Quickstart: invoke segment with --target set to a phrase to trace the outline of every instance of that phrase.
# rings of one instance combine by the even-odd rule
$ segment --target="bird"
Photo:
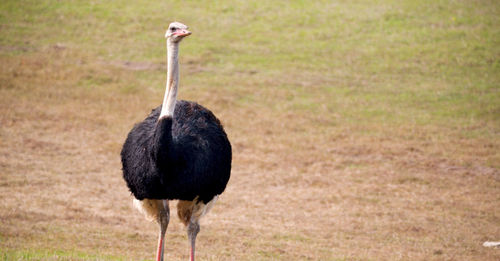
[[[170,219],[169,201],[178,200],[177,213],[180,220],[187,228],[187,233],[190,245],[190,260],[194,261],[196,236],[200,230],[199,220],[212,208],[219,196],[225,189],[230,177],[232,158],[232,148],[226,133],[219,119],[209,110],[193,101],[177,100],[179,81],[179,46],[182,40],[191,34],[187,26],[179,22],[171,22],[165,34],[167,45],[167,83],[163,103],[154,109],[142,122],[136,123],[128,134],[121,151],[121,156],[123,176],[128,188],[133,195],[134,206],[150,220],[158,222],[159,228],[158,245],[156,255],[156,261],[162,261],[164,254],[164,239]]]

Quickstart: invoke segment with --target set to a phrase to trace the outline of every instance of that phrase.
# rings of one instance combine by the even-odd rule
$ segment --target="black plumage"
[[[121,152],[123,175],[129,189],[137,199],[169,199],[192,200],[196,198],[206,204],[215,196],[221,194],[225,188],[230,176],[232,152],[230,143],[221,123],[209,110],[194,102],[180,100],[175,103],[174,117],[164,117],[158,120],[162,106],[155,108],[144,121],[136,124],[128,135]]]

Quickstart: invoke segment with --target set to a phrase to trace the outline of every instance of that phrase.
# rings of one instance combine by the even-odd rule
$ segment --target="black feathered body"
[[[154,109],[145,120],[135,125],[128,135],[121,152],[123,175],[129,189],[137,199],[163,199],[198,200],[208,203],[213,197],[222,193],[225,188],[230,176],[232,154],[229,140],[219,120],[209,110],[194,102],[179,100],[176,104],[173,117],[165,117],[160,120],[158,118],[161,110],[161,106]]]

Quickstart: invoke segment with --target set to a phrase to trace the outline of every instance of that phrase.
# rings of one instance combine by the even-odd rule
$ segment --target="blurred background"
[[[496,1],[394,1],[390,0],[360,1],[19,1],[2,0],[0,10],[0,260],[152,260],[155,256],[157,225],[146,221],[132,206],[132,198],[123,181],[119,153],[129,129],[162,102],[166,77],[165,31],[169,23],[177,20],[189,26],[193,34],[182,42],[180,54],[181,77],[179,99],[194,100],[209,108],[220,118],[233,145],[233,173],[226,191],[203,221],[197,247],[199,260],[500,260],[500,250],[482,247],[483,241],[500,241],[500,3]],[[167,232],[166,260],[188,259],[189,246],[183,225],[173,216]]]

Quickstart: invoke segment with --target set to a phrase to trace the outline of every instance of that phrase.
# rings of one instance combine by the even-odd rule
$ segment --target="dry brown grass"
[[[286,112],[263,106],[227,110],[233,97],[215,98],[207,97],[205,104],[213,109],[224,122],[233,144],[234,160],[233,174],[227,189],[214,209],[203,221],[198,254],[200,259],[233,260],[278,259],[285,260],[382,259],[437,260],[494,260],[500,257],[498,250],[482,248],[482,241],[499,239],[499,197],[500,171],[496,168],[487,166],[484,155],[491,156],[499,151],[499,140],[461,139],[457,133],[444,133],[439,127],[425,129],[409,126],[389,130],[382,124],[366,126],[335,124],[335,120],[304,112]],[[156,225],[148,223],[131,207],[131,197],[121,177],[119,151],[129,128],[161,100],[162,89],[124,90],[115,86],[134,80],[126,67],[89,61],[68,50],[49,49],[21,58],[2,57],[1,79],[0,214],[1,248],[6,249],[55,249],[138,259],[153,256],[157,229]],[[166,255],[169,260],[187,258],[187,242],[182,225],[175,218],[169,226]],[[104,88],[82,87],[77,83],[90,78],[99,79],[108,77],[111,84]],[[273,95],[273,99],[282,99],[279,88]],[[363,135],[364,131],[356,128],[366,128],[374,135]]]
[[[0,259],[41,260],[126,260],[153,259],[158,227],[146,221],[132,206],[132,199],[121,177],[120,148],[130,128],[162,100],[164,82],[164,50],[160,32],[166,17],[176,17],[192,27],[195,34],[182,46],[180,98],[197,101],[211,109],[223,122],[233,146],[233,169],[228,188],[203,221],[197,244],[199,260],[500,260],[500,250],[481,247],[484,240],[500,241],[500,121],[498,117],[498,5],[493,1],[478,4],[465,1],[441,2],[390,1],[305,4],[298,0],[285,7],[275,2],[241,1],[241,5],[190,3],[105,1],[101,2],[6,1],[0,4],[0,235]],[[189,252],[183,225],[174,216],[167,231],[166,258],[172,260],[187,259]]]

